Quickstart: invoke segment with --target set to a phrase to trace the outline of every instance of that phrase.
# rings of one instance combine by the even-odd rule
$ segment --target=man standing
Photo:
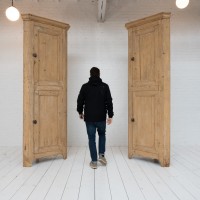
[[[110,91],[109,86],[101,80],[100,75],[100,71],[97,67],[92,67],[90,71],[90,77],[88,82],[82,85],[77,101],[77,110],[79,114],[79,117],[85,121],[89,141],[89,145],[90,153],[92,161],[90,163],[90,168],[97,169],[97,160],[96,135],[96,130],[97,130],[99,137],[98,150],[99,158],[98,160],[104,165],[108,164],[105,157],[105,146],[106,138],[105,134],[106,130],[106,119],[108,113],[107,125],[111,124],[113,115],[113,106],[112,99]]]

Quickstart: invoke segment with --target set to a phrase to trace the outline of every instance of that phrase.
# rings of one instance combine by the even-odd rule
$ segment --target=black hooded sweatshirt
[[[77,110],[79,114],[82,114],[84,108],[84,120],[87,122],[95,122],[106,121],[106,117],[107,113],[109,118],[112,118],[114,114],[113,111],[113,106],[112,99],[109,87],[106,83],[102,82],[101,78],[95,76],[91,76],[93,77],[90,77],[88,82],[82,85],[77,101]]]

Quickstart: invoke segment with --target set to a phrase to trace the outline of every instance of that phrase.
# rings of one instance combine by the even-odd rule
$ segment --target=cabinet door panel
[[[58,28],[56,29],[51,30],[50,27],[44,27],[39,24],[38,24],[34,26],[34,51],[36,52],[37,58],[38,59],[35,59],[34,77],[34,81],[37,82],[45,82],[45,80],[47,85],[49,81],[49,83],[52,82],[56,82],[62,79],[62,52],[61,47],[62,39],[61,41],[62,35],[62,30]]]
[[[23,166],[31,166],[33,161],[40,158],[58,155],[58,154],[62,155],[65,160],[67,156],[67,103],[67,55],[67,30],[69,29],[69,25],[67,24],[29,14],[22,14],[24,25],[24,105],[23,103],[24,111],[23,147]]]
[[[63,93],[65,92],[62,87],[63,83],[60,74],[65,73],[65,68],[61,68],[62,54],[60,49],[61,43],[61,36],[62,32],[59,28],[51,30],[48,26],[43,27],[37,24],[34,28],[35,37],[34,38],[34,47],[35,51],[38,56],[35,60],[34,77],[35,88],[34,116],[38,123],[34,127],[34,147],[35,153],[39,153],[52,152],[52,154],[55,150],[59,151],[59,147],[61,144],[60,140],[62,137],[61,129],[62,123],[59,122],[66,120],[60,117],[64,111],[64,105],[62,99]]]
[[[129,131],[128,154],[130,159],[133,156],[139,156],[151,158],[159,160],[162,166],[169,166],[170,154],[169,150],[170,146],[169,141],[170,136],[169,127],[169,103],[170,99],[169,92],[169,23],[170,13],[162,13],[133,22],[127,23],[129,42],[129,82],[128,80],[129,108]]]

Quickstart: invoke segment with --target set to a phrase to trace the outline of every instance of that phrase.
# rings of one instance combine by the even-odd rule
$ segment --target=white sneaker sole
[[[89,166],[93,169],[97,169],[97,166],[93,166],[91,165]]]
[[[89,166],[93,169],[97,169],[97,167],[95,167]]]
[[[105,160],[99,159],[99,162],[103,165],[107,165],[107,162],[103,161]]]

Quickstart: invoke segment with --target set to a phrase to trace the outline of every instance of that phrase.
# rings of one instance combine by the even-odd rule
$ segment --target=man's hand
[[[108,118],[107,120],[107,124],[110,125],[112,122],[112,118]]]
[[[79,114],[79,118],[81,119],[84,119],[84,114]]]

